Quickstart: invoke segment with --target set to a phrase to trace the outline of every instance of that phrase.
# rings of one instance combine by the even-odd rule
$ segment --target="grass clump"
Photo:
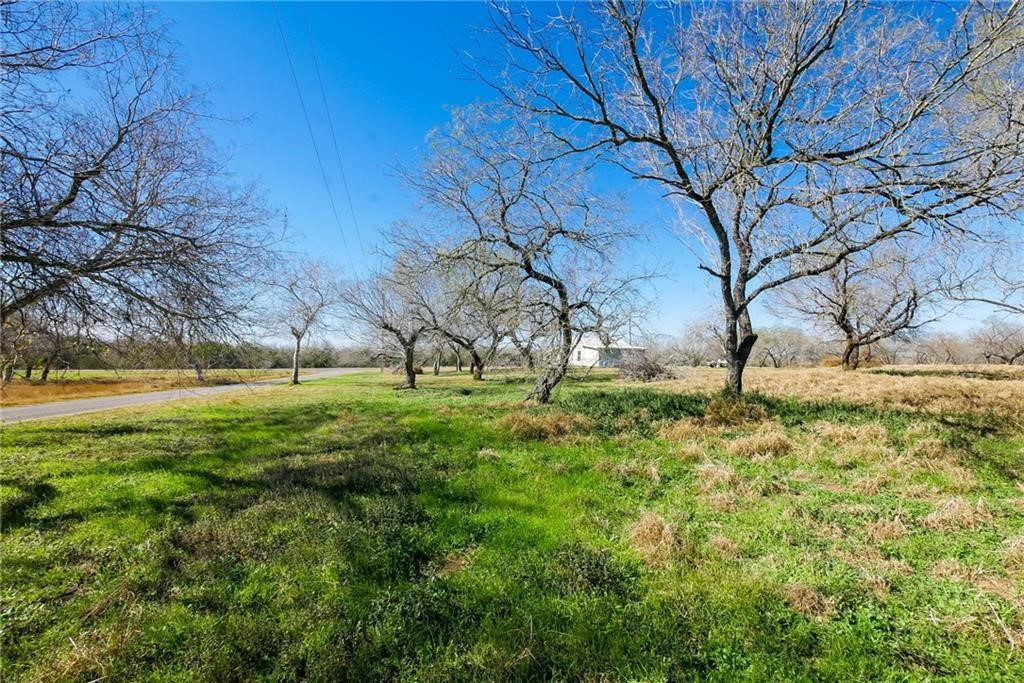
[[[666,522],[662,517],[651,511],[647,511],[629,527],[628,533],[631,545],[649,565],[656,567],[663,566],[671,557],[678,544],[675,527]]]
[[[727,447],[730,453],[739,457],[757,459],[768,459],[781,456],[790,452],[793,447],[793,443],[780,428],[774,426],[762,429],[751,435],[734,439],[730,441]]]
[[[785,587],[783,594],[786,604],[792,609],[811,619],[826,619],[834,613],[834,602],[819,591],[812,587],[804,584],[793,584]]]
[[[562,412],[552,412],[534,413],[519,411],[507,415],[498,421],[498,426],[508,430],[520,439],[543,440],[566,436],[575,433],[585,432],[593,428],[593,423],[588,417]]]
[[[950,532],[975,527],[989,520],[991,516],[986,509],[983,498],[979,498],[975,505],[962,498],[954,497],[944,501],[932,512],[927,515],[923,520],[925,526],[935,531]]]

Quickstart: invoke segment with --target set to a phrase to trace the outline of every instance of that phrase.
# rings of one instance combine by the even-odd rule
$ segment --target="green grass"
[[[925,680],[943,677],[980,681],[1024,679],[1020,570],[1006,541],[1024,536],[1024,506],[1020,506],[1024,437],[1005,424],[977,415],[928,416],[842,404],[815,404],[753,396],[793,447],[772,457],[739,455],[731,443],[764,431],[766,425],[741,423],[701,432],[684,442],[661,439],[661,425],[681,418],[699,421],[714,398],[621,387],[604,377],[563,387],[555,406],[525,409],[540,424],[564,411],[582,416],[567,434],[545,439],[518,437],[507,415],[519,412],[525,383],[424,377],[417,392],[394,392],[386,378],[370,373],[206,401],[7,427],[3,432],[2,661],[5,680],[513,680]],[[630,527],[649,511],[671,528],[675,544],[656,562],[631,538]],[[842,444],[822,437],[821,421],[854,428],[883,426],[870,449],[861,437]],[[962,527],[935,515],[950,498],[969,502],[978,517]],[[899,519],[907,533],[879,540],[868,532],[874,522]],[[709,479],[710,465],[733,475],[720,480]]]

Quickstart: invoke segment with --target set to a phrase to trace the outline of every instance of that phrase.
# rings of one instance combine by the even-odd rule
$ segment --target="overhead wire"
[[[323,183],[327,193],[332,212],[348,262],[354,274],[356,270],[355,263],[352,257],[330,185],[311,121],[287,42],[276,0],[272,0],[272,5],[290,72],[295,86],[298,98],[303,114]]]
[[[312,55],[315,72],[319,86],[322,101],[326,114],[344,192],[360,252],[365,260],[367,255],[361,237],[361,233],[357,219],[346,174],[329,104],[319,65],[319,61],[309,24],[308,17],[305,7],[305,3],[300,3],[306,35]]]

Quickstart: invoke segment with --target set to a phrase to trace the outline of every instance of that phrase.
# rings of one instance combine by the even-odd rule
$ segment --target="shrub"
[[[656,360],[649,357],[645,354],[632,354],[624,357],[620,365],[621,377],[625,379],[646,382],[651,381],[672,379],[675,377],[671,370]]]

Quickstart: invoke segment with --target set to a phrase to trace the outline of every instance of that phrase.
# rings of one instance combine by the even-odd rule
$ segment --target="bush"
[[[621,376],[625,379],[641,381],[649,381],[673,379],[674,375],[670,369],[654,359],[650,358],[645,354],[627,355],[620,364]]]

